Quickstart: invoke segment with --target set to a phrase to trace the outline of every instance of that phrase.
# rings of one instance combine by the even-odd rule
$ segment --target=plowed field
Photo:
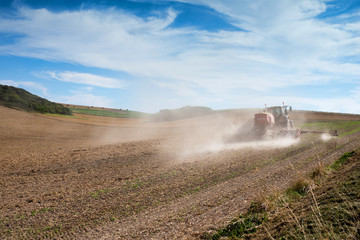
[[[222,140],[232,134],[241,126],[246,129],[253,114],[235,114],[225,113],[190,119],[167,122],[149,122],[145,119],[126,119],[80,115],[65,117],[32,114],[0,107],[0,239],[7,239],[184,239],[199,239],[203,233],[222,226],[246,209],[255,198],[283,190],[299,177],[310,172],[319,162],[330,164],[344,153],[357,148],[360,144],[359,127],[356,122],[339,130],[340,138],[323,140],[320,135],[305,134],[298,140],[286,139],[256,142],[226,143]],[[319,122],[339,119],[340,115],[311,113],[307,117]],[[360,120],[359,116],[352,115],[348,120]]]

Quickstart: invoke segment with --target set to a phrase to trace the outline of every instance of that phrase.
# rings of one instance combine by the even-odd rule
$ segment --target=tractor
[[[307,133],[324,134],[328,134],[331,136],[337,136],[337,130],[329,131],[306,131],[296,128],[294,128],[293,121],[289,119],[289,114],[292,110],[292,106],[282,104],[282,106],[277,106],[267,107],[266,104],[263,112],[256,113],[254,116],[254,121],[253,128],[249,131],[240,128],[236,134],[225,138],[225,142],[231,143],[258,140],[269,140],[284,137],[298,138],[303,134]]]
[[[282,106],[278,106],[266,107],[266,104],[263,112],[255,114],[254,121],[254,125],[253,132],[257,138],[273,138],[283,136],[299,137],[302,131],[298,129],[294,129],[292,120],[290,120],[288,114],[292,111],[292,107],[284,104]]]
[[[294,128],[292,119],[291,121],[288,115],[292,110],[292,106],[282,104],[284,105],[280,106],[265,107],[263,112],[255,114],[254,121],[254,127],[252,133],[256,139],[270,139],[280,137],[287,137],[285,136],[296,138],[303,134],[307,133],[324,134],[328,134],[331,136],[337,136],[337,130],[329,131],[306,131]]]

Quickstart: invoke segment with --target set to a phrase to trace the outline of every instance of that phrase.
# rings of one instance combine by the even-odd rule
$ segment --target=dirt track
[[[17,239],[21,237],[27,238],[126,239],[198,239],[202,233],[221,226],[248,207],[251,201],[262,195],[285,189],[291,182],[302,174],[311,171],[318,162],[330,163],[346,152],[359,146],[360,138],[357,134],[337,139],[337,142],[324,142],[317,136],[306,135],[298,142],[284,141],[243,144],[222,144],[222,138],[240,124],[245,123],[251,116],[216,115],[200,118],[163,123],[154,123],[143,120],[118,119],[77,115],[77,118],[68,118],[36,115],[0,107],[0,142],[1,146],[0,189],[1,198],[0,209],[0,238]]]

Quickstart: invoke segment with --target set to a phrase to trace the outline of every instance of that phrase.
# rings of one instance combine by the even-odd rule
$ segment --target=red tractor
[[[337,136],[337,130],[329,131],[304,131],[293,127],[293,120],[290,120],[288,114],[292,111],[292,107],[284,104],[281,106],[265,107],[264,111],[259,113],[255,114],[254,119],[254,127],[249,131],[245,131],[241,128],[235,135],[226,138],[225,142],[237,142],[257,140],[268,139],[275,139],[281,137],[289,137],[296,138],[305,133],[328,134],[332,136]]]
[[[292,107],[284,104],[281,106],[265,107],[264,112],[255,114],[254,121],[254,125],[253,132],[256,138],[274,138],[279,137],[288,136],[296,138],[305,133],[328,134],[332,136],[336,136],[338,135],[336,130],[330,131],[306,131],[294,128],[292,119],[290,121],[288,114],[292,111]]]
[[[288,136],[297,137],[301,135],[301,130],[297,129],[294,129],[292,120],[290,120],[288,115],[291,110],[292,112],[292,107],[284,104],[281,106],[265,107],[264,112],[255,114],[254,121],[254,132],[257,137],[267,137],[272,138],[282,136]]]

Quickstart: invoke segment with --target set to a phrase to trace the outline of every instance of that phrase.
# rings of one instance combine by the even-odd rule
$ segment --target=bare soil
[[[228,144],[223,143],[224,137],[251,122],[252,114],[230,114],[226,113],[169,122],[150,122],[145,119],[125,119],[79,115],[72,118],[56,116],[32,114],[0,107],[0,239],[7,239],[136,239],[198,239],[203,233],[225,225],[233,218],[248,208],[251,202],[262,195],[284,190],[296,178],[311,171],[319,162],[330,164],[345,152],[355,149],[360,143],[360,135],[352,134],[326,143],[319,136],[305,135],[298,141],[289,140]],[[334,119],[333,115],[322,115],[322,119],[329,118]]]

